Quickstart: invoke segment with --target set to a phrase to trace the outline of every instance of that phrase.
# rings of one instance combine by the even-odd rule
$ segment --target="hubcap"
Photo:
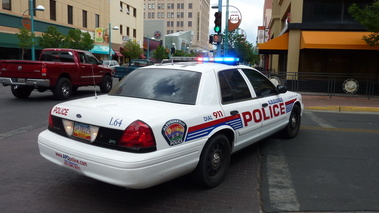
[[[217,169],[219,167],[221,160],[221,158],[220,153],[216,152],[218,153],[214,153],[211,161],[211,165],[213,169]]]

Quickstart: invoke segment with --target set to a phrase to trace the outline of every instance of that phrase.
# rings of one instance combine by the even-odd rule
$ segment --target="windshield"
[[[195,104],[201,75],[201,73],[190,71],[167,69],[157,69],[151,68],[149,69],[138,69],[134,71],[126,77],[118,84],[113,88],[109,95],[139,98],[185,104]]]

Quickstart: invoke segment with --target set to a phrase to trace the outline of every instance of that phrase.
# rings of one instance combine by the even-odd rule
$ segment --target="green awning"
[[[14,34],[0,33],[0,47],[13,48],[19,48],[19,40],[17,36],[17,35]]]
[[[109,46],[97,45],[95,45],[93,49],[89,51],[92,53],[96,54],[100,54],[109,55]],[[113,56],[115,53],[112,49],[111,52]]]

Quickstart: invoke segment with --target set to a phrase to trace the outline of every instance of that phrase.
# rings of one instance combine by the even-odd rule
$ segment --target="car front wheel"
[[[288,124],[287,125],[283,130],[282,132],[284,137],[287,138],[294,138],[298,134],[301,122],[301,110],[299,106],[298,105],[294,105],[290,115]]]
[[[210,188],[214,187],[218,185],[222,182],[226,175],[227,171],[229,167],[231,156],[231,151],[230,144],[228,139],[225,135],[219,134],[212,137],[206,144],[201,154],[199,162],[197,166],[191,177],[200,185]]]

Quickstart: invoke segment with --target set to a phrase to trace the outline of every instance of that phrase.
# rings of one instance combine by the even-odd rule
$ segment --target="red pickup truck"
[[[51,90],[56,98],[60,100],[64,100],[70,98],[72,92],[77,90],[81,86],[99,85],[102,93],[108,93],[112,87],[112,70],[104,65],[91,53],[87,51],[68,49],[56,49],[51,48],[43,50],[38,61],[16,60],[0,60],[0,82],[5,86],[11,85],[12,92],[15,97],[23,99],[28,98],[34,89],[43,92],[47,90]]]

